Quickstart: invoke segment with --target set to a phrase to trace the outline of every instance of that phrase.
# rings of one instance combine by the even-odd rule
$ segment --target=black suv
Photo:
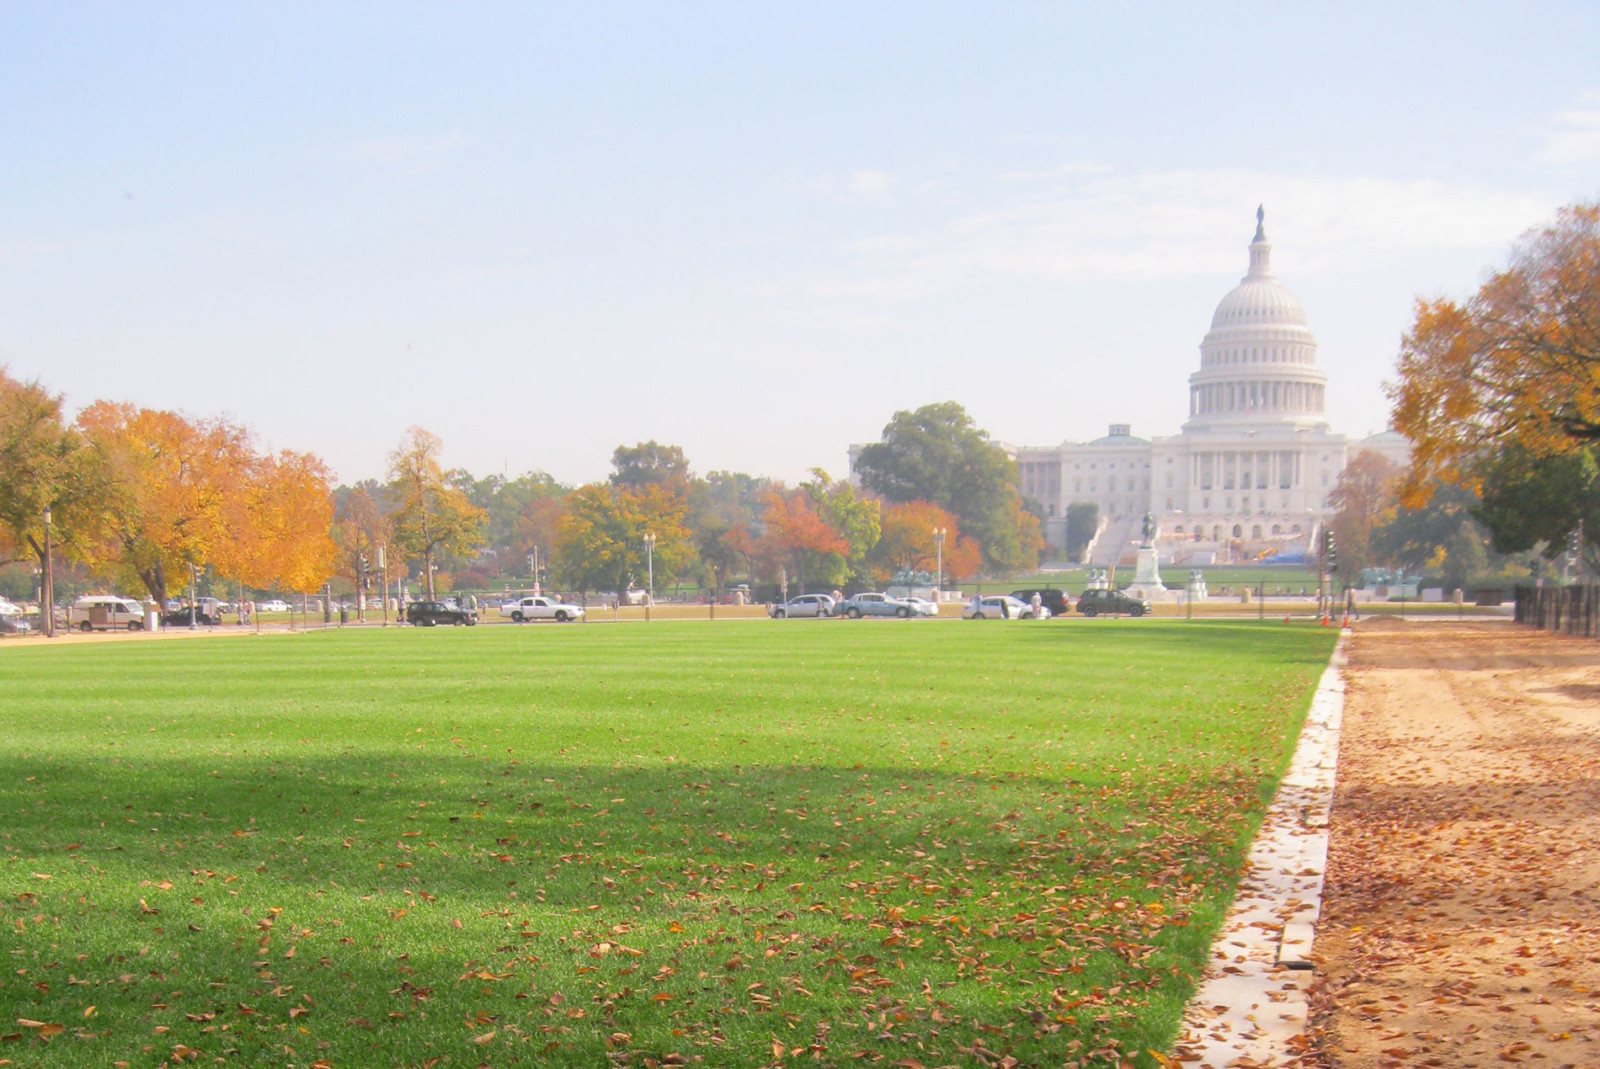
[[[1014,591],[1009,595],[1029,605],[1035,592],[1040,596],[1042,606],[1048,609],[1052,617],[1058,617],[1066,614],[1072,608],[1066,591],[1050,588],[1026,589]]]
[[[427,627],[443,624],[458,626],[472,626],[477,624],[476,613],[445,602],[433,601],[419,601],[407,604],[405,616],[407,623]]]
[[[221,624],[220,616],[215,616],[198,607],[194,609],[191,619],[191,611],[187,606],[162,613],[160,617],[161,626],[165,628],[174,628],[187,627],[192,623],[198,626],[213,627]]]
[[[1103,589],[1091,589],[1084,592],[1079,598],[1077,604],[1077,611],[1086,616],[1095,616],[1101,614],[1125,614],[1136,617],[1146,615],[1150,609],[1145,602],[1119,591]]]

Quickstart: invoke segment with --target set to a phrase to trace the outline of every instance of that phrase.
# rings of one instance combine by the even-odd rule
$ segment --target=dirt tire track
[[[1538,1065],[1600,1068],[1600,644],[1503,624],[1376,621],[1358,628],[1352,648],[1323,913],[1316,944],[1318,979],[1311,994],[1323,1062],[1334,1067]]]

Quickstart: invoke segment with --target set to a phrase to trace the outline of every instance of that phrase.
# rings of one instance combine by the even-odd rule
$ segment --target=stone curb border
[[[1341,635],[1314,694],[1294,756],[1254,843],[1236,900],[1212,948],[1210,968],[1186,1009],[1175,1056],[1182,1064],[1213,1068],[1293,1066],[1308,1049],[1308,992],[1312,975],[1310,955],[1322,898],[1328,846],[1328,825],[1333,798],[1345,693],[1346,648],[1350,634]]]

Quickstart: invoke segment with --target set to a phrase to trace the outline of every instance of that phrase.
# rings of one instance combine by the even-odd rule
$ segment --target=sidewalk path
[[[1359,627],[1351,646],[1344,724],[1322,920],[1317,935],[1313,1014],[1321,1056],[1329,1067],[1480,1066],[1600,1067],[1600,644],[1503,624],[1381,621]]]

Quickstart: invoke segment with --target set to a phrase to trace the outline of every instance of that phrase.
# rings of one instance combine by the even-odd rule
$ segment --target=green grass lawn
[[[151,1066],[167,1059],[303,1066],[802,1064],[1092,1064],[1168,1043],[1335,635],[1279,622],[1105,621],[1047,624],[795,621],[345,632],[50,646],[37,642],[0,648],[0,920],[8,966],[0,978],[1,1057],[16,1065]]]

